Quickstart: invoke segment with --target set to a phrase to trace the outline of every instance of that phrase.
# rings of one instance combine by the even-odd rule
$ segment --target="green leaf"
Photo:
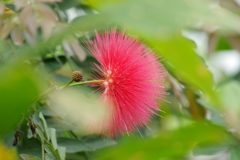
[[[20,154],[20,157],[24,160],[40,160],[40,159],[32,155],[24,154]]]
[[[44,128],[44,134],[46,139],[49,140],[49,138],[48,127],[44,117],[40,111],[39,113],[39,117],[41,121]]]
[[[1,67],[0,70],[1,79],[0,80],[0,91],[1,95],[0,108],[0,121],[5,123],[1,123],[0,131],[0,135],[1,135],[10,130],[15,128],[17,124],[32,104],[40,92],[40,74],[34,73],[31,66],[30,66],[25,63],[16,63],[14,64],[9,62],[9,63]]]
[[[229,42],[226,37],[222,36],[221,36],[218,41],[216,48],[217,51],[222,50],[231,50],[232,48],[230,44],[229,43]]]
[[[187,26],[196,24],[199,21],[207,23],[219,25],[227,30],[233,30],[238,32],[239,21],[239,17],[225,9],[220,7],[218,9],[209,7],[210,3],[206,1],[196,0],[195,1],[189,0],[181,1],[183,0],[168,1],[170,0],[153,0],[149,1],[143,0],[119,0],[115,1],[107,0],[100,1],[96,0],[87,0],[94,7],[98,9],[101,13],[105,14],[107,18],[121,25],[135,33],[139,33],[140,35],[149,36],[155,39],[156,38],[165,36],[173,33]],[[223,17],[226,21],[221,21]]]
[[[57,58],[59,59],[53,58],[49,58],[43,59],[43,61],[46,67],[49,72],[54,72],[61,68],[66,62],[67,60],[65,56],[58,56]]]
[[[45,144],[44,147],[45,151],[50,154],[52,154],[52,156],[54,156],[54,152],[53,154],[52,150],[49,145]]]
[[[62,160],[65,160],[66,156],[66,147],[64,147],[58,146],[58,151]]]
[[[66,138],[59,138],[58,141],[59,145],[62,146],[66,147],[66,152],[69,153],[73,153],[83,151],[92,151],[109,146],[115,145],[117,143],[114,140],[105,138],[98,138],[87,140],[77,140]]]
[[[14,3],[13,2],[13,0],[2,0],[4,4]]]
[[[213,155],[219,153],[217,152],[225,151],[229,149],[229,145],[224,143],[220,144],[216,144],[203,147],[201,145],[197,145],[195,149],[194,147],[193,154],[194,156],[205,155]]]
[[[66,121],[58,119],[47,119],[46,121],[49,127],[51,128],[55,128],[57,132],[58,131],[73,130],[76,128],[71,124]]]
[[[37,125],[36,131],[38,136],[39,136],[42,142],[44,142],[45,139],[44,134],[41,130],[41,128]]]
[[[143,139],[139,137],[128,137],[130,138],[125,137],[119,145],[107,149],[101,153],[101,159],[112,159],[116,160],[129,159],[139,159],[143,160],[156,159],[173,159],[182,157],[192,149],[196,143],[203,142],[207,145],[227,141],[222,137],[226,137],[226,133],[223,128],[211,124],[205,123],[197,123],[197,124],[189,126],[184,127],[174,131],[162,131],[153,137]]]
[[[40,108],[39,108],[43,115],[46,116],[56,117],[60,115],[57,114],[52,110],[48,107],[44,106]],[[48,119],[46,120],[47,122],[48,125]],[[70,81],[66,81],[66,83],[68,82]],[[53,126],[52,128],[54,128]]]
[[[225,83],[221,86],[218,89],[218,90],[217,94],[221,103],[221,105],[227,109],[231,109],[234,112],[240,115],[240,103],[239,99],[240,95],[240,83],[237,81],[230,81],[226,83]]]
[[[45,160],[56,160],[56,159],[52,154],[46,153],[45,156]]]
[[[26,148],[23,150],[18,150],[18,152],[21,156],[21,154],[25,154],[34,156],[38,158],[41,158],[41,148],[39,147],[31,146],[31,148]]]
[[[231,155],[230,160],[239,160],[240,154],[239,149],[240,151],[240,148],[238,147],[232,147],[231,150]]]
[[[175,36],[170,37],[167,39],[160,39],[157,41],[151,40],[153,39],[148,39],[149,44],[158,51],[158,54],[163,57],[166,61],[170,62],[171,66],[167,66],[175,73],[177,73],[178,76],[186,82],[204,91],[210,95],[214,94],[213,93],[212,89],[214,84],[212,75],[203,61],[195,52],[189,40],[186,39],[179,35],[175,35]]]
[[[75,0],[63,0],[63,2],[62,3],[58,3],[59,8],[62,10],[66,10],[70,8],[75,7],[80,4]]]
[[[89,146],[84,142],[79,140],[77,140],[66,138],[58,138],[58,143],[61,147],[62,146],[66,147],[66,152],[69,153],[73,153],[83,151],[93,151],[94,149]]]
[[[49,133],[51,142],[52,142],[54,149],[54,150],[58,149],[57,141],[56,136],[56,129],[52,128],[48,128]]]
[[[117,144],[115,140],[106,138],[101,138],[97,137],[95,138],[84,140],[86,144],[95,150],[98,149],[110,146],[115,145]]]

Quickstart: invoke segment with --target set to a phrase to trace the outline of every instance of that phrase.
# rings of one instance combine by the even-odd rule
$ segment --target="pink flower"
[[[110,137],[115,137],[121,134],[127,133],[138,130],[139,127],[143,127],[151,120],[151,116],[156,114],[159,109],[157,100],[162,99],[166,93],[165,92],[165,86],[163,82],[163,78],[166,74],[165,70],[162,68],[162,64],[158,61],[158,57],[145,45],[134,39],[129,37],[123,33],[119,33],[115,30],[101,34],[97,33],[94,41],[90,42],[88,49],[100,64],[95,64],[97,73],[96,79],[105,81],[102,83],[93,84],[96,86],[100,86],[100,90],[102,90],[101,99],[106,103],[110,110],[111,115],[107,122],[106,127],[100,126],[102,132]]]

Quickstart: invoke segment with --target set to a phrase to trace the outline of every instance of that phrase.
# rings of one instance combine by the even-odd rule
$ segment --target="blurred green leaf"
[[[29,149],[30,148],[23,150],[17,152],[21,155],[24,154],[25,154],[34,156],[38,158],[41,158],[41,149],[37,149],[35,148]]]
[[[56,129],[56,131],[72,130],[76,129],[75,128],[74,126],[66,121],[57,119],[47,119],[46,121],[49,127],[52,128]]]
[[[38,125],[36,129],[37,134],[40,138],[43,143],[45,139],[44,134],[41,130],[41,129]]]
[[[67,60],[65,56],[58,56],[58,60],[55,58],[49,58],[43,59],[43,61],[47,69],[50,73],[54,72],[61,68],[66,62]]]
[[[106,138],[95,137],[95,138],[84,139],[85,143],[89,146],[95,150],[98,149],[103,148],[109,146],[115,145],[117,144],[115,140]]]
[[[224,85],[219,86],[218,91],[217,89],[217,94],[221,102],[221,105],[227,109],[229,109],[233,111],[239,115],[240,115],[240,103],[239,99],[240,95],[240,83],[237,81],[229,81],[229,82],[222,84]]]
[[[111,20],[116,22],[120,24],[135,33],[137,33],[146,37],[151,37],[156,39],[165,35],[171,34],[187,26],[192,25],[200,21],[208,23],[211,25],[213,24],[220,25],[221,27],[239,32],[239,17],[230,12],[225,9],[220,7],[212,8],[209,7],[210,3],[206,1],[196,0],[195,1],[189,0],[181,1],[183,0],[168,1],[170,0],[153,0],[149,1],[143,0],[120,0],[116,1],[106,0],[102,1],[94,0],[87,0],[91,4],[98,9],[102,13],[107,15]],[[226,21],[221,21],[223,17]]]
[[[45,146],[44,144],[44,148],[46,152],[47,152],[50,157],[54,157],[54,149],[50,147],[52,146],[50,146],[46,144]]]
[[[5,4],[13,3],[13,0],[3,0],[1,1]]]
[[[211,95],[213,94],[212,88],[214,83],[213,78],[211,73],[208,69],[207,67],[201,59],[195,52],[190,42],[186,39],[181,36],[177,35],[164,40],[154,41],[155,40],[148,39],[150,44],[157,50],[160,56],[163,56],[164,60],[168,61],[173,66],[169,66],[169,68],[179,75],[184,81],[192,85],[193,85]]]
[[[213,155],[219,153],[217,152],[225,151],[229,149],[229,145],[225,143],[220,144],[216,143],[217,144],[207,146],[201,147],[202,146],[198,144],[196,147],[195,149],[194,147],[193,154],[194,156],[205,155]]]
[[[231,149],[231,153],[230,160],[239,160],[240,156],[240,151],[239,153],[240,148],[238,147],[232,147]]]
[[[31,66],[27,66],[26,64],[18,63],[15,64],[9,63],[0,69],[1,78],[0,81],[0,91],[1,95],[0,108],[1,112],[0,113],[0,121],[5,123],[1,123],[0,131],[0,135],[1,135],[9,130],[14,128],[32,104],[40,92],[40,84],[39,86],[40,75],[35,74],[33,71]]]
[[[216,47],[216,49],[217,51],[222,50],[231,50],[232,48],[228,41],[226,37],[222,36],[220,37],[219,37]]]
[[[211,113],[211,117],[210,118],[211,122],[217,125],[223,126],[223,127],[227,128],[227,124],[223,116],[223,115],[220,114],[220,113],[212,111]]]
[[[93,149],[85,143],[83,141],[77,140],[66,138],[58,138],[58,143],[61,147],[62,146],[66,147],[66,152],[69,153],[73,153],[83,151],[92,151]]]
[[[44,106],[40,108],[39,108],[41,112],[44,116],[52,116],[50,117],[60,116],[56,114],[51,108]],[[70,81],[66,81],[66,83],[68,82]],[[48,120],[49,119],[46,120],[47,122]],[[46,123],[49,124],[48,122]],[[54,128],[53,126],[52,128]]]
[[[206,116],[206,110],[200,103],[199,104],[197,100],[200,96],[196,93],[196,90],[191,87],[190,87],[186,85],[185,92],[186,92],[186,96],[188,100],[189,104],[189,109],[194,120],[199,121],[204,120]]]
[[[126,138],[115,147],[111,147],[101,154],[101,159],[112,159],[117,160],[128,159],[149,160],[149,159],[153,160],[158,159],[179,158],[184,155],[193,148],[196,143],[204,141],[206,145],[212,144],[218,142],[222,142],[226,140],[225,138],[226,134],[223,128],[210,124],[203,123],[199,123],[194,125],[189,126],[173,131],[164,132],[164,131],[160,132],[155,136],[151,138],[147,138],[143,139],[135,137]]]
[[[52,154],[46,153],[45,156],[45,160],[56,160],[56,159]]]
[[[55,150],[59,149],[58,148],[56,136],[56,129],[52,128],[48,128],[48,130],[51,142],[52,142],[54,149]]]
[[[80,4],[75,0],[62,0],[62,3],[59,3],[57,4],[61,10],[66,10],[70,8],[75,7]]]
[[[65,160],[66,156],[66,148],[64,147],[58,146],[58,151],[62,160]]]
[[[49,138],[48,127],[44,117],[40,111],[39,113],[39,117],[41,121],[44,128],[43,134],[44,133],[46,139],[49,140]]]
[[[40,160],[40,159],[32,155],[22,154],[20,154],[20,157],[24,160]]]
[[[109,146],[115,145],[116,143],[115,141],[110,139],[104,138],[105,139],[101,138],[92,139],[87,141],[81,140],[77,140],[66,138],[60,138],[59,137],[58,142],[60,146],[65,146],[66,148],[67,153],[73,153],[83,151],[93,151],[97,149],[103,148]]]

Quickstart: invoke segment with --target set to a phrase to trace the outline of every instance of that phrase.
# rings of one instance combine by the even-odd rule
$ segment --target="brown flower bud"
[[[80,82],[82,79],[82,73],[78,71],[74,71],[72,74],[72,80],[76,82]]]

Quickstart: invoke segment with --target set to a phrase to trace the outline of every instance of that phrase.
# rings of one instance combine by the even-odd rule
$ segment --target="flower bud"
[[[72,80],[75,82],[80,82],[82,79],[82,73],[78,71],[74,71],[72,74]]]

